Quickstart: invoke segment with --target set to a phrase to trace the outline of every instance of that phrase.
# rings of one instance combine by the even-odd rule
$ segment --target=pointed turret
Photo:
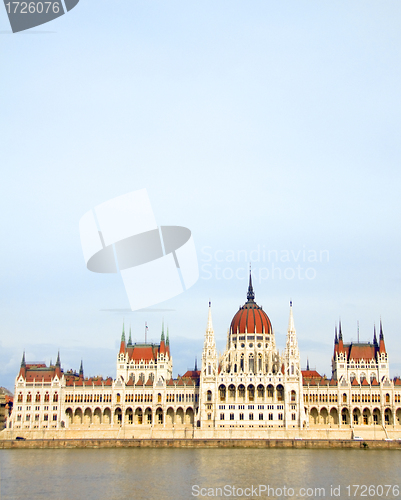
[[[60,357],[60,353],[58,350],[57,361],[56,359],[55,370],[55,375],[60,379],[62,374],[61,373],[61,366]]]
[[[196,373],[197,369],[197,357],[195,357],[195,361],[194,370]]]
[[[164,333],[164,321],[163,319],[162,325],[162,329],[160,345],[160,353],[165,354],[166,352],[165,336]]]
[[[292,332],[295,333],[295,329],[293,316],[292,307],[292,301],[290,301],[290,310],[289,317],[288,332]]]
[[[132,345],[132,336],[131,331],[131,327],[130,325],[129,336],[128,342],[127,346],[131,347]]]
[[[285,370],[287,371],[287,375],[292,377],[297,375],[300,371],[300,359],[298,346],[297,342],[295,326],[294,322],[292,305],[292,301],[290,301],[290,306],[288,327],[287,334],[285,353],[284,352],[285,360]]]
[[[25,350],[23,353],[21,364],[19,375],[19,376],[23,376],[21,377],[26,378],[26,367],[25,354]]]
[[[255,298],[252,282],[251,267],[249,273],[249,284],[248,288],[247,297],[248,302],[253,302]]]
[[[208,317],[207,324],[206,333],[211,332],[213,333],[212,317],[211,312],[211,301],[209,301]]]
[[[379,347],[378,346],[376,331],[376,327],[374,323],[374,330],[373,343],[375,347]]]
[[[211,303],[209,300],[208,316],[207,325],[205,335],[203,354],[202,358],[204,363],[206,359],[210,360],[213,359],[213,365],[217,357],[214,333],[212,322],[211,307]]]
[[[380,328],[379,345],[379,354],[386,353],[386,352],[384,340],[384,336],[382,326],[382,322],[380,318]]]
[[[343,341],[342,328],[341,323],[341,319],[339,322],[339,331],[338,348],[338,352],[343,352],[344,348]]]
[[[169,334],[169,327],[167,326],[166,343],[166,354],[167,352],[170,357],[170,351]]]
[[[310,369],[309,364],[309,360],[307,357],[307,363],[306,370],[309,371]]]
[[[124,327],[124,323],[123,322],[123,326],[121,338],[120,349],[119,354],[124,354],[126,350],[125,333]]]
[[[81,359],[81,361],[79,373],[79,378],[82,379],[84,378],[83,361]]]
[[[164,328],[164,321],[163,319],[162,326],[161,341],[165,342],[163,341],[165,341]]]

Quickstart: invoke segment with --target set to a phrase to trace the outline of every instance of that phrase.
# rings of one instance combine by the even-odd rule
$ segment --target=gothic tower
[[[199,408],[200,414],[199,416],[202,427],[213,427],[216,413],[217,391],[218,359],[215,342],[214,332],[212,323],[211,308],[211,302],[209,302],[208,319],[205,335],[204,346],[202,356],[202,364],[200,381],[200,403]]]

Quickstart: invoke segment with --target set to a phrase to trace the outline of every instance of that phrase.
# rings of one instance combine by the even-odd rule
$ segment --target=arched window
[[[53,402],[58,402],[58,393],[54,393],[53,398]]]
[[[296,400],[296,393],[293,389],[291,392],[291,402],[295,402]]]
[[[250,355],[249,358],[249,371],[253,373],[254,373],[255,369],[254,371],[254,359],[252,355]]]
[[[18,394],[18,402],[23,402],[23,396],[21,392]]]
[[[342,397],[343,404],[344,403],[348,402],[347,401],[347,396],[345,392]]]
[[[38,402],[36,403],[40,402],[40,394],[38,391],[35,398],[35,402]]]
[[[29,391],[26,398],[26,402],[31,402],[32,400],[32,396],[30,392]]]
[[[211,366],[209,363],[208,368],[208,375],[211,375]]]
[[[207,400],[208,402],[212,401],[212,393],[209,389],[207,392]]]
[[[44,398],[44,402],[49,402],[50,398],[49,394],[50,393],[46,392]]]
[[[159,394],[158,392],[158,403],[161,403],[162,399],[160,392]]]
[[[121,397],[119,393],[117,393],[117,403],[120,403],[121,399]]]
[[[385,399],[386,403],[390,403],[390,395],[387,393],[385,397]]]

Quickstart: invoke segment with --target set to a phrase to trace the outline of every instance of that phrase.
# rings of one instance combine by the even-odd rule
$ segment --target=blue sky
[[[294,314],[303,366],[308,355],[311,365],[329,376],[335,323],[341,317],[345,340],[356,340],[358,320],[361,340],[370,340],[381,316],[393,375],[401,374],[401,343],[399,339],[400,265],[400,172],[401,4],[397,1],[235,1],[81,0],[74,10],[52,22],[19,34],[12,34],[5,11],[0,9],[0,32],[2,80],[0,99],[1,154],[0,213],[1,240],[0,323],[0,384],[12,388],[24,348],[28,360],[54,360],[60,348],[63,368],[78,368],[82,357],[87,375],[115,375],[115,358],[123,321],[132,328],[134,338],[141,341],[147,320],[150,338],[159,339],[162,320],[169,324],[175,374],[185,371],[201,353],[209,298],[213,305],[213,317],[218,348],[223,350],[230,320],[246,297],[247,280],[228,277],[245,269],[254,256],[253,269],[279,267],[272,279],[255,280],[255,296],[271,319],[280,349],[284,347],[290,298],[294,303]],[[77,228],[81,216],[96,205],[127,192],[147,188],[158,224],[189,226],[193,234],[200,265],[200,280],[189,291],[155,307],[169,310],[128,313],[104,311],[129,307],[120,276],[89,273],[85,267]],[[289,261],[257,262],[261,250],[292,254]],[[305,266],[314,279],[286,279],[298,265]],[[328,257],[320,262],[302,262],[303,253],[327,251]],[[208,275],[209,265],[222,267]]]

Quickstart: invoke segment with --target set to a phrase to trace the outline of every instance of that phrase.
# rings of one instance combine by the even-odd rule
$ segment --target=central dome
[[[260,334],[272,334],[272,326],[269,318],[259,305],[258,306],[254,300],[255,296],[253,290],[251,274],[250,275],[247,297],[247,302],[240,308],[233,318],[231,323],[230,330],[231,335],[239,333],[240,334],[246,334],[244,333],[253,334],[255,333]]]

